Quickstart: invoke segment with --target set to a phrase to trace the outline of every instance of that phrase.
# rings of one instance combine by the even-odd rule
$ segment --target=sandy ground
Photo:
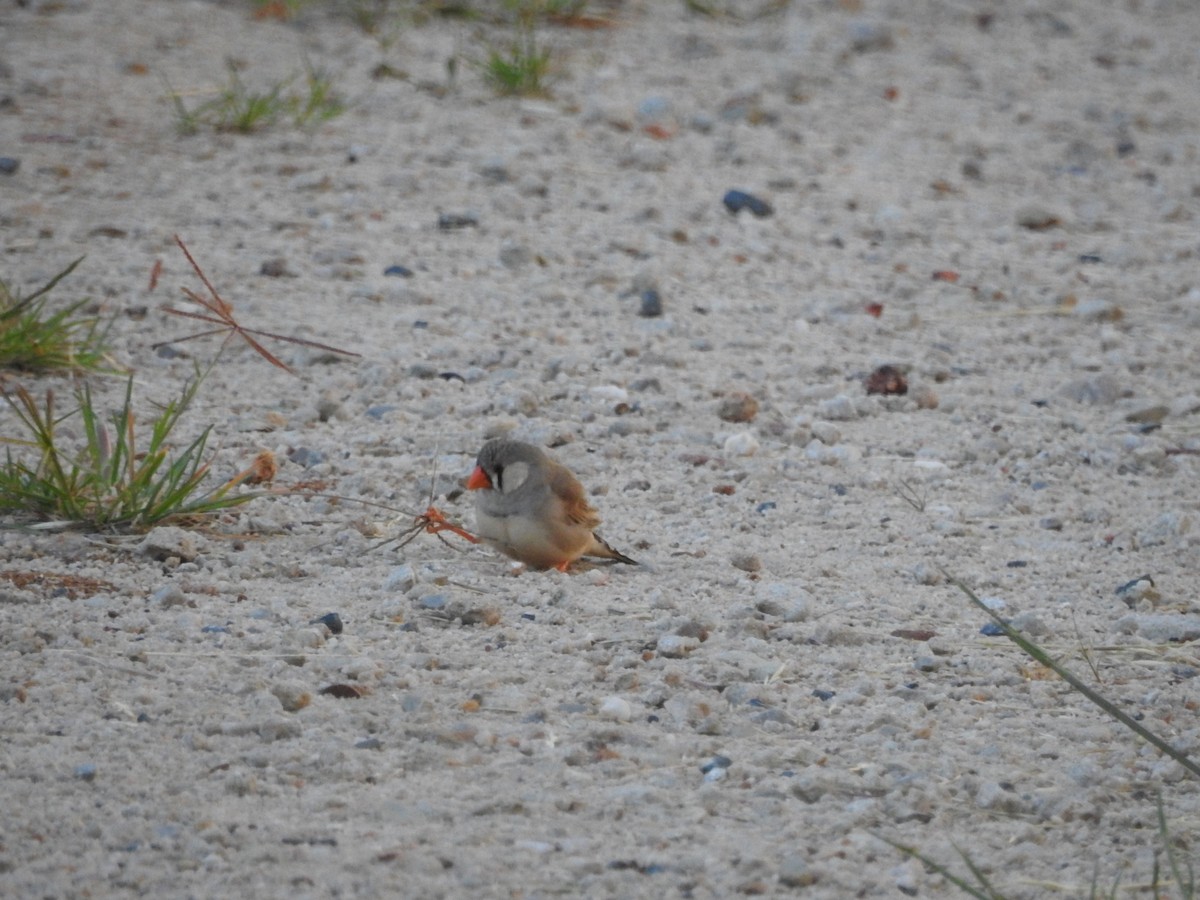
[[[1191,0],[799,3],[764,18],[703,18],[668,0],[617,3],[614,28],[544,30],[561,56],[552,98],[497,99],[467,62],[496,30],[457,20],[398,27],[380,40],[320,8],[291,23],[253,22],[242,3],[35,0],[0,5],[0,153],[20,166],[0,179],[0,276],[27,291],[85,252],[88,258],[56,296],[93,299],[114,318],[113,355],[132,368],[147,415],[219,348],[210,340],[151,349],[192,325],[157,311],[200,285],[171,239],[178,233],[245,324],[357,350],[356,360],[274,342],[296,377],[231,344],[182,427],[189,437],[212,424],[216,474],[226,478],[266,448],[282,461],[278,486],[316,485],[341,498],[263,497],[203,528],[130,538],[7,530],[1,538],[0,894],[9,897],[489,897],[954,896],[958,889],[880,840],[902,841],[967,876],[956,845],[1009,897],[1084,896],[1092,884],[1146,885],[1162,850],[1156,796],[1178,855],[1200,858],[1198,783],[1008,644],[940,571],[948,569],[1145,725],[1200,755],[1197,453],[1200,449],[1200,19]],[[591,490],[609,541],[647,564],[516,575],[494,552],[423,536],[402,549],[375,546],[429,502],[470,527],[472,499],[458,488],[484,438],[506,432],[551,446]],[[165,84],[197,100],[227,81],[227,57],[257,89],[313,66],[331,72],[352,108],[317,129],[179,136]],[[884,363],[907,374],[908,395],[868,395],[864,378]],[[721,197],[735,187],[771,203],[773,215],[730,214]],[[658,290],[663,315],[642,316],[645,290]],[[332,611],[345,625],[337,635],[312,620]],[[467,228],[439,228],[440,215],[473,218]],[[116,405],[122,380],[95,386]]]

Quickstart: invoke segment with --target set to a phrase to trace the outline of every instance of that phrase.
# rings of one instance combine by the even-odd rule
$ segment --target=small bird
[[[537,447],[527,443],[496,438],[486,443],[479,452],[474,469],[467,480],[467,488],[476,491],[476,532],[479,537],[506,555],[534,568],[566,571],[570,564],[582,556],[605,558],[636,565],[636,561],[617,551],[594,532],[601,519],[585,498],[583,486],[570,471]]]

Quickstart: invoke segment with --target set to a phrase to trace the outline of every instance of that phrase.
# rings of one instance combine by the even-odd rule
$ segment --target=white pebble
[[[723,449],[726,454],[734,456],[752,456],[761,448],[758,440],[750,432],[738,432],[731,435],[724,441]]]
[[[619,722],[627,722],[631,720],[633,713],[631,704],[623,698],[615,696],[609,696],[602,702],[598,711],[599,717]]]
[[[656,648],[659,655],[670,658],[681,658],[699,646],[699,638],[670,634],[661,636],[657,642]]]
[[[619,386],[618,385],[598,385],[590,388],[590,393],[598,399],[606,401],[617,402],[624,402],[628,400],[628,392]]]
[[[407,591],[416,584],[416,574],[414,569],[411,565],[405,564],[393,569],[388,575],[384,582],[383,587],[385,591]]]

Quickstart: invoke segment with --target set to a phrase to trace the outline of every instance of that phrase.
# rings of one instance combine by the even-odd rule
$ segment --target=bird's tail
[[[593,543],[585,555],[602,558],[611,559],[631,565],[641,565],[637,561],[627,556],[613,548],[610,544],[597,534],[593,533]]]

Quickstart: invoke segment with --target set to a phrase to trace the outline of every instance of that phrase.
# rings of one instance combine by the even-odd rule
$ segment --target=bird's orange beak
[[[467,490],[489,489],[493,487],[490,479],[481,466],[476,466],[467,480],[466,484]]]

